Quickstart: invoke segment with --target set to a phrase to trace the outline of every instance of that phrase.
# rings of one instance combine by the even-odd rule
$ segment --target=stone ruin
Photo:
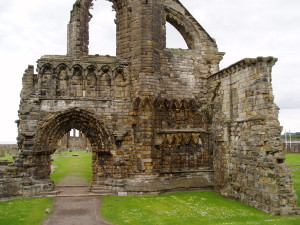
[[[246,58],[220,71],[219,64],[225,53],[219,52],[215,41],[178,0],[110,0],[116,13],[117,57],[93,55],[88,55],[90,10],[93,0],[77,0],[73,7],[68,28],[68,48],[66,55],[46,55],[40,58],[37,63],[36,74],[33,66],[29,66],[24,73],[18,124],[18,139],[19,155],[13,164],[0,170],[0,196],[32,196],[43,195],[55,188],[50,178],[51,155],[56,151],[59,140],[72,129],[79,129],[88,139],[92,149],[92,191],[126,192],[132,195],[150,195],[173,191],[210,190],[218,192],[223,196],[232,198],[271,214],[297,214],[296,198],[288,166],[285,162],[280,139],[281,128],[278,119],[278,108],[274,103],[271,81],[271,70],[277,59],[272,57]],[[166,48],[166,22],[170,23],[180,32],[188,46],[187,50]]]
[[[91,146],[89,142],[87,137],[80,131],[77,134],[75,129],[72,129],[72,130],[64,135],[60,140],[57,145],[57,150],[55,151],[61,153],[61,152],[77,150],[87,150],[91,149]]]

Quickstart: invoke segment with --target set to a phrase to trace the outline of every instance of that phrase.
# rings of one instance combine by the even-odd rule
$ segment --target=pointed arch
[[[163,105],[165,109],[165,110],[169,110],[171,107],[171,105],[168,99],[164,99],[163,101]]]
[[[177,99],[173,99],[171,102],[171,106],[173,110],[177,110],[180,109],[180,105]]]
[[[69,68],[67,64],[63,63],[59,64],[55,69],[56,70],[58,75],[67,76],[69,71]]]
[[[75,76],[83,76],[83,71],[84,71],[82,66],[78,64],[77,64],[72,67],[73,71],[72,75]]]
[[[142,104],[142,108],[145,109],[152,109],[153,107],[152,100],[150,98],[146,97],[143,101]]]
[[[172,4],[170,1],[165,1],[163,2],[165,13],[165,20],[178,30],[184,39],[189,49],[195,50],[196,49],[200,50],[201,47],[207,45],[207,42],[214,46],[216,46],[215,40],[212,38],[210,36],[206,31],[195,19],[189,12],[180,2],[175,0],[171,0]]]
[[[44,65],[39,68],[41,72],[41,74],[43,74],[48,73],[53,74],[54,70],[54,66],[50,63],[45,63]]]
[[[133,104],[133,110],[138,110],[140,106],[141,102],[141,100],[138,96],[134,101]]]
[[[189,107],[191,110],[195,110],[199,107],[198,106],[195,100],[193,99],[192,98],[189,102]]]
[[[112,149],[113,137],[109,129],[102,121],[99,117],[89,111],[77,108],[73,108],[56,114],[46,121],[39,127],[36,136],[35,143],[35,152],[46,152],[52,154],[56,149],[58,142],[63,136],[66,133],[70,130],[74,128],[83,132],[90,142],[92,147],[93,151],[98,152],[108,152]]]

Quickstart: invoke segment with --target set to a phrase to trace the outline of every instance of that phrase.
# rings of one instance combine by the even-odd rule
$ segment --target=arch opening
[[[189,48],[185,40],[181,34],[179,32],[173,25],[168,22],[166,24],[166,47],[168,48],[185,49],[189,49]]]
[[[98,4],[93,4],[92,8],[90,9],[90,13],[94,15],[89,23],[89,54],[92,55],[98,54],[101,55],[107,55],[116,56],[116,26],[115,22],[116,13],[112,7],[112,3],[107,1],[100,1],[96,3]]]
[[[65,134],[58,144],[58,147],[55,153],[51,155],[51,168],[50,179],[54,183],[58,191],[62,185],[64,187],[73,186],[71,187],[77,186],[86,187],[90,185],[93,180],[94,176],[93,171],[93,152],[90,151],[90,145],[88,140],[82,132],[73,128],[72,130]]]
[[[92,180],[96,179],[98,175],[102,173],[104,167],[102,158],[105,156],[107,160],[111,159],[112,141],[112,137],[106,125],[94,114],[85,110],[79,109],[72,109],[57,114],[53,116],[41,126],[37,132],[35,150],[36,154],[42,156],[42,161],[46,163],[39,170],[44,172],[43,174],[39,174],[39,179],[44,178],[49,179],[51,172],[51,156],[58,148],[60,142],[65,135],[70,135],[70,131],[74,131],[78,130],[78,134],[86,139],[85,145],[83,145],[89,149],[80,149],[85,150],[92,151]]]
[[[189,50],[194,48],[194,39],[193,37],[188,30],[188,27],[183,24],[177,21],[179,20],[172,14],[167,11],[166,12],[168,13],[166,17],[166,22],[167,22],[171,25],[180,33],[186,44]],[[184,21],[183,18],[182,21]]]

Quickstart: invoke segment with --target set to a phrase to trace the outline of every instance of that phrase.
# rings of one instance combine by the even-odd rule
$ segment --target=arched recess
[[[166,22],[170,23],[174,27],[177,29],[184,39],[189,49],[198,50],[201,46],[206,45],[202,42],[208,42],[213,44],[213,46],[216,46],[215,40],[212,38],[210,36],[205,30],[194,18],[182,4],[177,1],[171,0],[164,0],[164,6],[165,16]]]
[[[68,132],[74,128],[83,132],[89,140],[91,144],[92,151],[105,154],[110,154],[112,147],[112,136],[107,126],[94,114],[88,111],[82,109],[74,108],[56,114],[43,124],[38,130],[36,135],[35,150],[37,152],[41,152],[47,154],[53,154],[57,147],[58,141],[62,138],[64,134]]]

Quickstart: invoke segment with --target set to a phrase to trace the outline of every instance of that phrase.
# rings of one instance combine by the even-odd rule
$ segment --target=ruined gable
[[[55,152],[62,137],[72,129],[80,130],[88,139],[93,153],[93,176],[92,191],[123,192],[136,195],[147,194],[158,194],[169,191],[212,190],[272,214],[292,214],[296,212],[296,198],[287,165],[282,154],[282,147],[279,139],[280,129],[278,118],[278,110],[274,102],[271,83],[271,70],[277,60],[272,57],[242,60],[219,72],[219,64],[224,54],[218,51],[217,44],[181,3],[176,0],[111,0],[116,13],[117,45],[117,57],[88,55],[90,10],[93,1],[80,0],[74,3],[68,28],[68,48],[66,55],[43,56],[38,61],[36,74],[32,65],[24,72],[18,126],[18,137],[19,155],[13,166],[6,168],[7,172],[1,174],[0,190],[4,190],[9,184],[15,187],[12,193],[0,192],[0,196],[33,196],[53,190],[54,186],[50,178],[51,155]],[[178,30],[185,40],[189,49],[166,49],[166,22],[170,23]]]

